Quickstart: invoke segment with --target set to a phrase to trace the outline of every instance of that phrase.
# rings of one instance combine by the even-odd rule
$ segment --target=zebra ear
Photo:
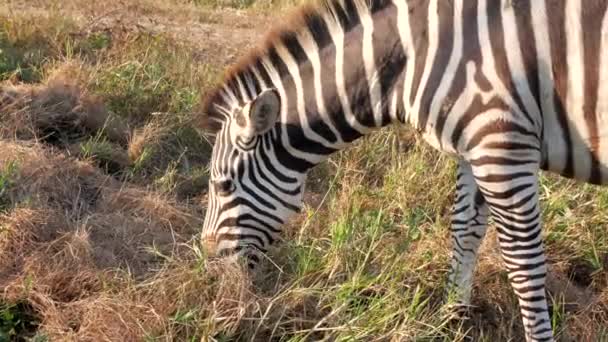
[[[263,134],[270,130],[273,127],[277,120],[280,112],[281,103],[278,92],[274,89],[268,89],[259,94],[249,105],[248,120],[248,131],[255,135]]]

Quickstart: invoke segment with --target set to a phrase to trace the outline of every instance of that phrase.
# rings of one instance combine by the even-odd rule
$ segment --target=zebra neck
[[[309,26],[310,34],[299,34],[292,40],[287,40],[277,45],[271,53],[271,62],[281,72],[280,91],[285,102],[281,139],[286,150],[307,169],[328,158],[332,153],[345,148],[357,139],[379,128],[395,122],[404,122],[405,117],[402,104],[406,50],[399,31],[398,21],[402,11],[407,11],[405,4],[384,0],[362,1],[344,1],[343,7],[334,8],[334,15],[323,17],[323,25],[316,26],[314,31]]]

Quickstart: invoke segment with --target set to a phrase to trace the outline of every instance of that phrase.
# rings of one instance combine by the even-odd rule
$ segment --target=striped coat
[[[608,183],[608,0],[328,0],[318,6],[301,8],[287,24],[270,33],[264,44],[244,58],[228,72],[222,84],[209,94],[204,109],[208,132],[217,136],[212,158],[209,203],[202,239],[208,250],[221,254],[236,252],[249,256],[252,266],[280,232],[280,227],[299,209],[306,172],[329,156],[374,129],[394,123],[406,123],[416,128],[430,145],[459,159],[452,223],[453,254],[449,281],[463,308],[469,304],[471,284],[477,252],[490,216],[496,225],[500,246],[513,288],[519,300],[528,341],[553,340],[545,292],[546,264],[540,232],[541,226],[537,170],[543,169],[591,183]]]

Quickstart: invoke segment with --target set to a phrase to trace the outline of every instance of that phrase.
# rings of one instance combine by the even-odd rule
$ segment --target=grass
[[[32,334],[30,333],[36,330],[38,323],[32,313],[32,308],[26,303],[4,304],[0,303],[0,341],[12,341],[15,337]],[[43,335],[37,335],[31,339],[34,341],[44,341]]]
[[[196,241],[204,211],[210,145],[198,132],[195,110],[200,96],[218,79],[223,63],[232,60],[232,40],[205,50],[211,42],[191,35],[200,23],[213,33],[229,34],[222,22],[236,7],[246,15],[238,16],[238,27],[257,26],[260,13],[270,13],[292,4],[288,2],[173,1],[169,4],[155,0],[91,2],[72,0],[61,4],[29,2],[18,12],[0,4],[0,78],[4,81],[0,93],[0,294],[0,339],[58,340],[231,341],[387,341],[475,341],[522,340],[522,330],[516,298],[511,292],[491,228],[482,249],[474,285],[472,319],[460,323],[450,320],[444,295],[449,258],[449,212],[453,196],[455,162],[419,142],[415,134],[404,127],[390,127],[360,141],[315,169],[309,178],[305,210],[287,227],[281,243],[269,253],[261,271],[250,275],[237,263],[208,260]],[[607,338],[608,314],[608,233],[607,229],[608,190],[544,174],[541,180],[546,243],[552,277],[549,282],[553,326],[559,340],[599,340]],[[150,17],[164,25],[156,29],[128,19]],[[167,22],[187,22],[185,31],[174,31]],[[130,13],[115,21],[112,13]]]
[[[96,92],[106,94],[109,109],[122,116],[135,121],[143,122],[149,118],[150,113],[157,112],[186,113],[190,112],[200,96],[200,91],[203,85],[211,82],[204,77],[213,71],[209,65],[193,65],[187,62],[192,59],[187,50],[161,36],[138,36],[131,39],[128,43],[128,49],[107,65],[99,69],[99,74],[94,78],[92,87]]]
[[[8,210],[10,206],[11,201],[8,195],[10,188],[15,185],[13,179],[18,167],[14,161],[9,161],[4,166],[2,170],[0,170],[0,212]]]

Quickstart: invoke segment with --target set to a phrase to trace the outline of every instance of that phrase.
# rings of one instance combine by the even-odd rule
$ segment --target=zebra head
[[[275,131],[281,126],[277,124],[281,109],[281,99],[279,94],[274,88],[268,88],[255,94],[252,92],[242,98],[226,96],[230,92],[221,92],[207,107],[212,113],[206,114],[215,119],[216,129],[214,146],[210,166],[208,208],[204,222],[202,237],[203,245],[210,256],[244,255],[248,258],[249,267],[253,268],[260,256],[276,238],[286,220],[301,208],[304,174],[282,167],[280,161],[279,134]]]
[[[304,182],[307,171],[362,136],[383,125],[402,120],[398,80],[404,81],[405,52],[396,28],[397,16],[391,1],[382,1],[373,6],[365,0],[340,1],[328,0],[316,7],[304,6],[283,26],[269,32],[264,42],[230,68],[219,86],[209,94],[203,109],[208,122],[207,132],[216,136],[211,163],[209,201],[202,236],[203,242],[210,255],[241,254],[249,255],[251,250],[264,252],[277,237],[281,226],[301,207]],[[384,34],[375,36],[371,32],[376,29]],[[253,252],[252,263],[260,256]],[[393,101],[387,100],[394,89]]]

